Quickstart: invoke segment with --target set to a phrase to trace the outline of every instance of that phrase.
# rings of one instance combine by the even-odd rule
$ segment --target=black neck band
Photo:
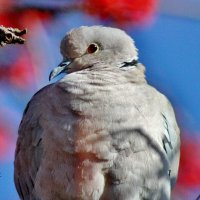
[[[132,61],[128,62],[124,62],[122,66],[119,68],[122,68],[130,66],[136,66],[138,64],[138,60],[133,59]]]

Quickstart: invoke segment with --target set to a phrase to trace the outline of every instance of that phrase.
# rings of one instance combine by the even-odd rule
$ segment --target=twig
[[[196,199],[196,200],[200,200],[200,194]]]
[[[27,31],[25,28],[24,30],[20,30],[16,28],[10,28],[9,26],[9,28],[2,26],[0,26],[0,47],[2,47],[6,45],[7,44],[13,44],[17,43],[20,44],[24,44],[25,40],[25,39],[21,37],[23,35],[27,33]]]

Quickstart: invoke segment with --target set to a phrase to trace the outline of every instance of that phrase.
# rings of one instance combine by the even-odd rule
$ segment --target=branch
[[[7,44],[13,44],[17,43],[20,44],[24,44],[25,40],[25,39],[21,37],[23,35],[27,33],[27,30],[26,29],[22,30],[20,30],[16,28],[9,28],[2,26],[0,26],[0,47],[2,47],[6,45]]]
[[[18,4],[14,5],[11,7],[5,7],[1,8],[0,6],[0,11],[5,12],[21,12],[29,10],[33,11],[46,12],[51,13],[49,14],[56,15],[62,13],[68,13],[76,11],[82,11],[83,9],[83,4],[79,2],[80,3],[69,4],[61,5],[57,5],[53,6],[48,4],[39,4],[41,5],[34,4],[28,3],[30,4]]]

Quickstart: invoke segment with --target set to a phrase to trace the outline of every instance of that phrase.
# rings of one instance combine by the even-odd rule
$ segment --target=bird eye
[[[87,49],[87,53],[91,54],[97,52],[99,50],[99,46],[95,43],[91,43],[88,47]]]

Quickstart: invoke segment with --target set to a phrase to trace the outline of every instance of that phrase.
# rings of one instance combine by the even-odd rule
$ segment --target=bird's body
[[[108,63],[96,62],[91,66],[76,70],[65,76],[59,81],[44,88],[33,96],[26,109],[19,130],[15,162],[15,184],[21,199],[26,200],[124,200],[141,200],[145,199],[158,200],[169,200],[171,195],[171,188],[175,182],[178,170],[179,156],[179,130],[177,126],[173,110],[166,97],[147,84],[144,75],[144,68],[140,63],[136,66],[116,67],[119,62]],[[75,68],[81,65],[75,64]],[[76,60],[72,62],[81,63]]]

